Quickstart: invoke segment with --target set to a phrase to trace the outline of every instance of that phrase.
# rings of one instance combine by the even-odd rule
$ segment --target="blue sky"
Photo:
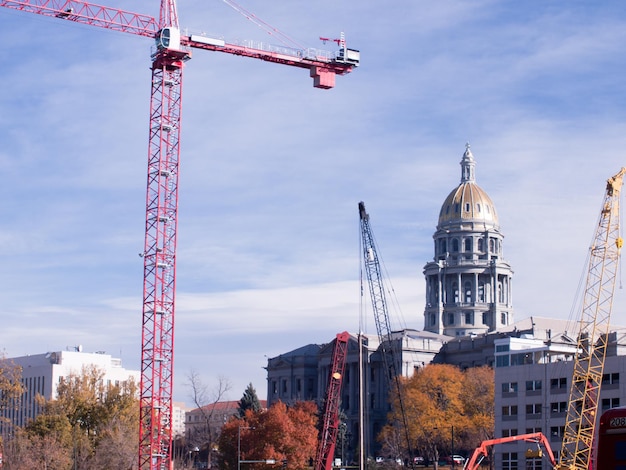
[[[494,199],[505,238],[504,253],[514,270],[514,305],[517,319],[535,316],[570,318],[598,216],[606,179],[625,165],[626,121],[626,11],[622,1],[461,0],[364,2],[327,0],[278,2],[240,1],[243,6],[304,45],[332,49],[334,44],[322,45],[317,37],[337,37],[344,30],[350,47],[361,49],[362,66],[328,91],[314,89],[306,70],[197,50],[185,69],[179,209],[175,379],[175,399],[189,401],[185,378],[193,367],[211,388],[221,375],[233,383],[229,398],[237,401],[250,381],[264,398],[266,359],[306,344],[330,342],[339,331],[358,331],[360,306],[358,201],[364,201],[401,310],[392,314],[402,326],[423,329],[424,265],[433,258],[432,239],[441,202],[460,181],[460,159],[468,141],[477,162],[477,182]],[[125,367],[139,368],[144,223],[151,40],[0,8],[0,36],[3,46],[3,92],[0,96],[0,162],[4,181],[0,188],[0,298],[3,323],[0,345],[9,356],[39,353],[82,344],[86,351],[104,350],[123,359]],[[178,5],[181,28],[223,36],[226,40],[249,39],[277,41],[219,0],[181,0]],[[107,5],[158,16],[158,3],[111,1]],[[613,322],[623,324],[623,291],[616,290]],[[367,331],[376,333],[366,314]]]

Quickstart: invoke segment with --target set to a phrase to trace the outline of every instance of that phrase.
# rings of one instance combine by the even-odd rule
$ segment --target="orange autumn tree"
[[[314,402],[304,401],[289,407],[279,401],[269,409],[260,411],[246,410],[245,415],[242,419],[236,418],[232,419],[224,425],[219,439],[220,469],[233,470],[237,468],[239,453],[241,461],[262,461],[251,463],[241,463],[241,470],[275,470],[281,468],[283,460],[287,460],[287,468],[291,470],[301,470],[308,466],[310,459],[315,457],[318,436],[317,423],[317,407]],[[265,460],[274,460],[276,464],[264,464]]]
[[[468,369],[464,372],[452,365],[440,364],[427,366],[416,371],[410,379],[402,381],[403,402],[409,428],[408,432],[413,454],[436,460],[445,455],[462,450],[471,451],[481,440],[493,436],[494,418],[493,410],[494,392],[493,371],[487,367]],[[393,452],[399,457],[408,457],[408,451],[404,431],[398,429],[398,424],[403,422],[400,416],[397,397],[391,397],[392,409],[388,419],[389,424],[385,426],[378,437],[381,443],[397,442],[400,448]]]

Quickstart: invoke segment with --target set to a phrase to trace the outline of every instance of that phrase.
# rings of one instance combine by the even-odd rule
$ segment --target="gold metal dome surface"
[[[486,192],[475,183],[475,162],[468,143],[461,162],[462,172],[461,184],[448,195],[443,204],[440,211],[438,225],[439,227],[464,223],[474,223],[485,224],[489,226],[498,226],[499,222],[494,204]]]

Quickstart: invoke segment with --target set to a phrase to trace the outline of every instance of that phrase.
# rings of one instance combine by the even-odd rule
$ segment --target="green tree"
[[[224,425],[219,441],[220,459],[220,469],[233,470],[237,468],[239,455],[244,460],[262,460],[273,459],[277,462],[287,460],[287,467],[291,470],[304,470],[308,465],[310,459],[315,457],[318,434],[317,427],[317,406],[312,402],[298,402],[291,407],[287,407],[284,403],[278,402],[269,409],[256,412],[247,409],[244,418],[234,418]],[[255,470],[275,470],[275,466],[262,464],[255,464]]]
[[[261,404],[259,400],[255,389],[251,382],[247,387],[242,397],[238,403],[238,413],[240,418],[243,418],[245,415],[247,410],[251,410],[254,412],[259,412],[261,409]]]

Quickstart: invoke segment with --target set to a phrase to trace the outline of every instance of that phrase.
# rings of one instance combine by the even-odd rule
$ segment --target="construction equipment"
[[[337,334],[333,351],[329,374],[328,384],[326,392],[323,419],[323,423],[317,450],[314,470],[331,470],[334,456],[339,426],[339,412],[340,396],[343,379],[348,347],[349,333],[344,332]]]
[[[599,221],[591,248],[578,337],[563,440],[557,470],[590,470],[593,457],[593,446],[602,378],[609,333],[609,321],[612,307],[619,257],[623,241],[620,235],[619,212],[619,198],[626,168],[622,168],[616,175],[608,179]]]
[[[521,441],[532,442],[536,444],[536,448],[529,448],[526,452],[526,458],[540,458],[544,455],[540,445],[542,445],[552,466],[556,466],[556,461],[548,440],[543,433],[538,432],[487,440],[483,441],[474,451],[469,460],[467,460],[464,466],[464,470],[477,470],[483,459],[488,456],[488,448],[495,445],[511,442]]]
[[[344,43],[343,52],[333,53],[313,49],[299,50],[282,47],[251,47],[228,43],[221,39],[198,35],[181,35],[175,0],[161,0],[159,18],[75,0],[0,0],[0,7],[8,8],[155,39],[157,49],[152,55],[147,194],[146,199],[145,240],[142,256],[144,261],[142,328],[142,346],[140,392],[139,468],[165,470],[172,466],[172,413],[175,289],[176,281],[176,251],[178,212],[178,192],[183,64],[191,58],[191,48],[227,53],[307,69],[317,88],[328,89],[335,85],[335,76],[350,73],[358,64],[358,51],[348,50]]]
[[[358,205],[360,218],[363,258],[368,280],[376,327],[381,349],[381,353],[384,368],[383,373],[389,389],[397,397],[405,435],[409,461],[412,462],[412,449],[407,418],[402,395],[400,379],[401,373],[401,352],[397,351],[393,341],[389,315],[383,285],[383,280],[375,242],[370,224],[369,215],[366,211],[364,203],[360,201]]]

